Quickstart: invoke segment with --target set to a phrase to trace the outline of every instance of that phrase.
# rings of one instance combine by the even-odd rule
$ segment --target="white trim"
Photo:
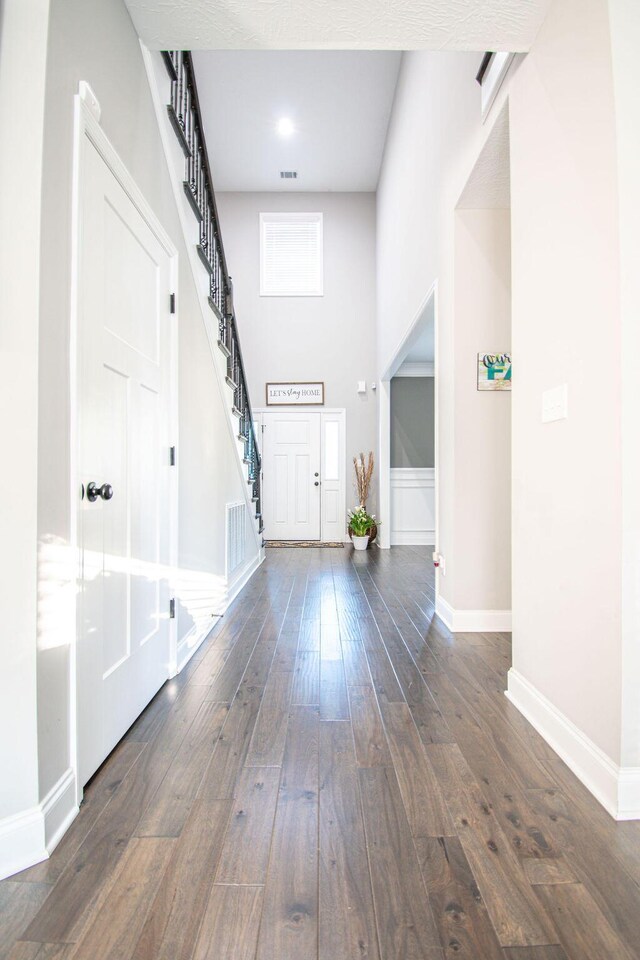
[[[508,688],[505,695],[532,725],[615,820],[640,819],[640,767],[621,768],[523,676],[512,667],[508,675]]]
[[[0,821],[0,848],[2,855],[0,862],[0,881],[48,858],[44,840],[44,819],[41,806],[37,805],[33,807]]]
[[[454,609],[440,594],[436,598],[436,613],[445,624],[451,632],[510,632],[512,628],[512,610],[488,610]]]
[[[74,96],[74,144],[72,190],[72,224],[70,350],[70,555],[76,558],[72,575],[72,596],[77,598],[82,575],[78,530],[80,504],[78,493],[80,487],[78,414],[79,400],[78,342],[79,338],[79,285],[82,211],[81,204],[85,149],[87,141],[94,147],[150,229],[170,260],[171,289],[177,294],[177,250],[115,149],[96,119],[95,109],[82,98],[87,90],[79,85],[81,92]],[[70,758],[75,794],[75,806],[79,807],[83,794],[83,787],[78,778],[78,711],[77,640],[78,622],[76,604],[71,602],[67,611],[69,635],[72,639],[70,655]],[[178,359],[177,308],[176,313],[171,315],[169,377],[169,430],[177,443],[178,407]],[[176,469],[169,477],[170,516],[169,521],[169,560],[171,569],[176,570],[178,551],[177,535],[178,483]],[[169,623],[170,663],[175,663],[177,655],[177,624],[174,620]],[[92,90],[92,97],[100,109]]]
[[[396,487],[405,487],[426,486],[431,488],[435,488],[435,468],[431,467],[392,467],[390,470],[392,485]]]
[[[50,854],[58,844],[66,831],[79,812],[79,808],[76,802],[76,795],[75,772],[70,766],[41,802],[44,820],[45,838],[46,851]]]
[[[2,855],[0,862],[0,881],[47,859],[79,811],[75,799],[75,775],[73,770],[69,767],[40,803],[24,811],[0,821],[0,848]]]
[[[215,622],[199,628],[196,624],[183,637],[178,646],[176,667],[172,671],[172,676],[180,673],[209,635],[219,620],[224,614],[230,605],[265,559],[265,550],[258,552],[227,588],[226,596],[220,612],[216,614]]]
[[[391,545],[435,545],[435,468],[390,468],[391,507],[390,518],[391,528]],[[434,491],[415,495],[401,493],[400,491],[421,491]],[[433,527],[425,525],[425,521],[434,523]]]
[[[422,545],[431,546],[435,546],[435,529],[404,531],[393,530],[391,536],[391,546],[418,546]]]
[[[422,362],[404,361],[394,374],[394,377],[407,378],[416,377],[414,378],[435,377],[435,362]]]
[[[515,53],[505,52],[496,52],[483,79],[481,87],[481,109],[483,122],[485,121],[489,113],[498,93],[515,58]]]

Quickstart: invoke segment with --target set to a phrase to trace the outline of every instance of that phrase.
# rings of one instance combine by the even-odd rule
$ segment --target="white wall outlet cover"
[[[564,384],[543,392],[542,397],[542,422],[547,423],[568,418],[568,385]]]
[[[366,381],[358,381],[357,384],[357,392],[361,394],[362,393],[366,393]]]

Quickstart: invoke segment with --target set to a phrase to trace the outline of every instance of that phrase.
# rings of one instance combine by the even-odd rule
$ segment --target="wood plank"
[[[355,957],[375,960],[379,957],[371,885],[362,817],[356,764],[351,729],[348,723],[338,721],[320,724],[320,822],[319,833],[320,853],[319,878],[319,960],[350,960]]]
[[[260,705],[260,696],[253,687],[241,688],[230,707],[229,713],[198,791],[197,796],[202,799],[233,799],[238,775],[245,761]]]
[[[349,688],[350,709],[357,764],[364,767],[379,766],[391,766],[391,758],[376,697],[371,684]]]
[[[540,906],[520,867],[517,857],[500,827],[491,808],[482,794],[457,745],[441,744],[425,748],[445,793],[457,832],[501,944],[505,946],[522,946],[551,944],[557,942],[557,935],[546,914]]]
[[[245,762],[247,766],[281,765],[287,731],[287,724],[292,682],[292,673],[279,671],[271,674],[266,686]]]
[[[386,650],[383,644],[375,622],[372,618],[363,618],[361,625],[364,646],[375,692],[379,697],[383,697],[390,702],[399,702],[404,701],[404,697]]]
[[[367,844],[370,862],[377,930],[381,957],[396,960],[435,960],[442,957],[437,929],[430,908],[409,826],[393,771],[388,768],[378,767],[358,770]]]
[[[616,836],[623,825],[607,818],[610,832],[596,826],[592,821],[582,814],[574,796],[568,799],[559,790],[527,791],[527,797],[533,809],[543,817],[548,829],[561,846],[570,865],[575,870],[577,878],[586,886],[609,923],[629,944],[640,943],[640,893],[638,885],[623,866],[616,845]],[[640,835],[640,830],[636,830],[636,835]]]
[[[361,640],[346,640],[343,638],[341,642],[343,662],[347,685],[359,686],[371,684],[372,680],[364,647]]]
[[[130,960],[191,960],[200,924],[212,886],[215,870],[218,863],[231,810],[231,802],[226,800],[203,801],[196,800],[171,857]]]
[[[242,886],[226,886],[214,885],[204,917],[197,945],[192,960],[254,960],[262,905],[263,891],[262,887]]]
[[[188,816],[228,714],[228,705],[206,701],[200,708],[180,750],[147,807],[135,832],[135,836],[179,836]]]
[[[320,719],[325,720],[349,720],[349,705],[343,663],[340,655],[339,659],[333,660],[321,659],[320,666]]]
[[[44,883],[30,883],[7,880],[0,883],[0,958],[4,960],[9,954],[10,949],[15,940],[20,936],[24,939],[37,940],[37,938],[24,936],[24,929],[36,914],[51,891],[51,885]]]
[[[74,960],[94,960],[97,956],[102,960],[129,960],[141,933],[148,913],[176,843],[172,838],[135,838],[130,841],[111,885],[97,904],[91,920],[73,955]]]
[[[295,705],[318,705],[320,701],[320,658],[319,653],[314,651],[298,650],[295,664],[291,702]]]
[[[568,960],[567,955],[562,947],[558,945],[551,945],[547,946],[503,948],[504,960]]]
[[[436,776],[417,731],[408,705],[400,703],[382,705],[385,729],[408,820],[413,836],[435,837],[455,835],[455,828]]]
[[[581,960],[602,960],[610,957],[619,960],[637,960],[638,953],[625,944],[608,922],[584,885],[579,883],[548,886],[540,885],[535,887],[535,892],[554,922],[560,936],[560,941],[571,958],[575,957]]]
[[[298,707],[293,709],[288,731],[282,774],[281,790],[276,813],[256,960],[317,960],[318,916],[318,712],[313,707]]]
[[[446,958],[455,958],[459,960],[504,960],[504,956],[460,842],[456,837],[442,838],[418,838],[416,844],[422,873]]]
[[[71,954],[76,945],[66,944],[42,944],[34,942],[22,941],[18,941],[7,955],[0,946],[0,957],[5,960],[25,960],[70,960]]]
[[[118,863],[143,811],[164,777],[180,747],[207,693],[207,687],[185,687],[155,740],[146,746],[137,761],[133,764],[119,788],[60,877],[47,900],[25,933],[24,939],[46,942],[75,942],[86,922],[97,897]]]
[[[265,882],[280,779],[280,767],[250,767],[244,769],[240,775],[236,789],[236,798],[234,802],[215,883],[261,885]]]

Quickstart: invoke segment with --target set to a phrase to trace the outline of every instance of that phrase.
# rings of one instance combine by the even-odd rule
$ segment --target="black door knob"
[[[93,502],[99,498],[106,500],[110,500],[113,496],[113,487],[107,483],[103,483],[99,488],[94,482],[90,482],[87,486],[86,492],[87,498],[90,502]]]
[[[314,484],[315,486],[319,486],[319,482],[317,481],[315,481]]]

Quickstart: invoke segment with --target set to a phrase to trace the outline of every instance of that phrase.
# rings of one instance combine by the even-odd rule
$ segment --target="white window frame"
[[[323,212],[260,212],[260,296],[271,297],[310,297],[323,296],[324,271],[323,254]],[[318,224],[319,242],[319,284],[314,290],[301,293],[283,290],[275,292],[265,289],[265,224],[276,222],[314,222]]]

